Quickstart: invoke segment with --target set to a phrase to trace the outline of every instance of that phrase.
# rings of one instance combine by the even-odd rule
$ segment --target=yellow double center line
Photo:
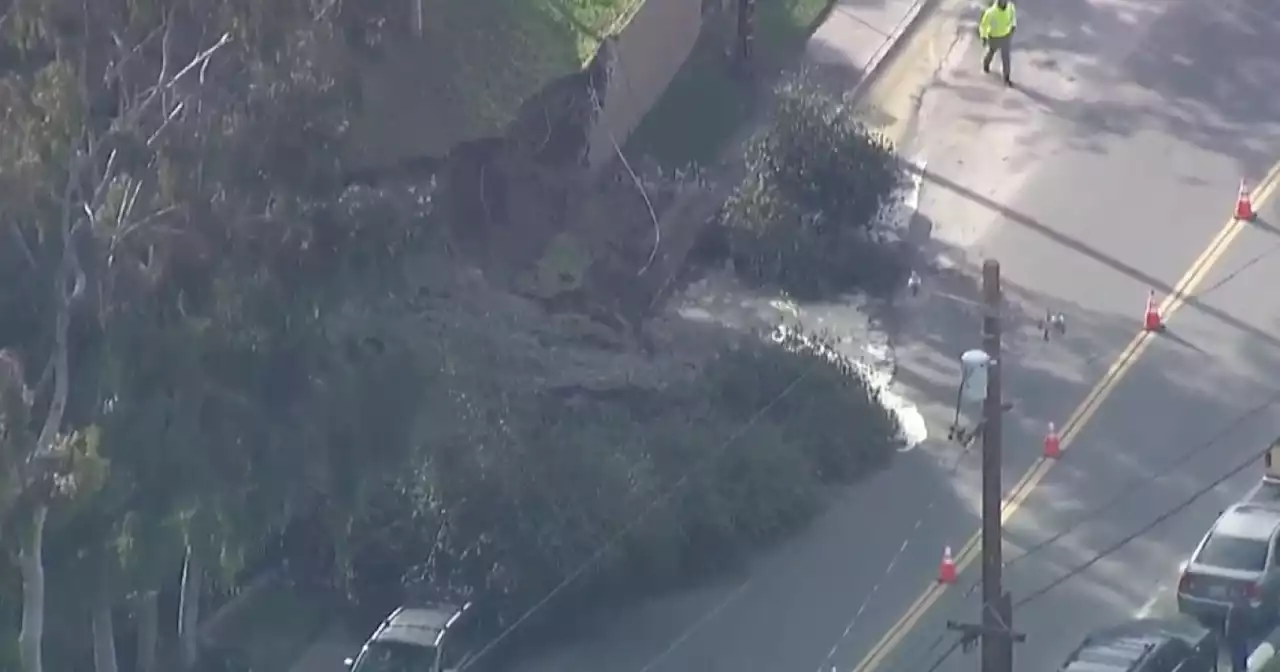
[[[1153,333],[1144,331],[1137,334],[1126,346],[1099,382],[1095,385],[1062,428],[1060,447],[1064,452],[1082,428],[1110,395],[1120,380],[1152,342]],[[1245,228],[1246,222],[1233,219],[1226,223],[1159,306],[1159,311],[1166,319],[1183,306],[1227,251],[1232,241]],[[933,582],[910,606],[904,614],[863,658],[853,672],[870,672],[878,668],[944,593],[946,586]],[[1001,520],[1002,526],[1016,513],[1052,468],[1056,461],[1040,458],[1013,486],[1002,505]],[[961,549],[955,560],[958,573],[963,571],[977,559],[982,537],[976,532]],[[1253,204],[1259,205],[1275,191],[1280,173],[1280,164],[1276,164],[1251,195]]]

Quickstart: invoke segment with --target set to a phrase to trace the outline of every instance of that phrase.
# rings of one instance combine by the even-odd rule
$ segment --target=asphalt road
[[[959,351],[978,345],[976,265],[987,256],[1002,261],[1010,303],[1005,395],[1016,403],[1006,420],[1006,475],[1010,485],[1036,463],[1046,422],[1064,423],[1135,335],[1148,290],[1167,295],[1225,225],[1241,177],[1256,185],[1280,156],[1280,50],[1280,5],[1262,0],[1026,0],[1020,3],[1013,91],[980,72],[970,6],[947,0],[898,59],[904,62],[871,97],[880,120],[924,166],[924,188],[913,232],[925,252],[926,294],[904,309],[899,348],[900,381],[921,405],[936,437],[945,434]],[[1262,220],[1239,231],[1171,320],[1170,333],[1151,339],[1072,437],[1070,448],[1023,502],[1007,526],[1008,556],[1084,519],[1076,533],[1011,565],[1006,578],[1016,600],[1035,592],[1137,530],[1262,447],[1280,428],[1274,408],[1243,416],[1273,393],[1280,330],[1279,211],[1264,205]],[[585,635],[586,643],[526,669],[562,671],[675,672],[850,670],[860,663],[932,581],[943,545],[959,549],[977,528],[977,459],[936,438],[900,458],[894,468],[847,493],[828,515],[793,542],[698,593],[657,600]],[[1017,650],[1018,672],[1051,671],[1088,630],[1144,610],[1219,510],[1243,494],[1259,475],[1248,469],[1080,575],[1017,609],[1014,626],[1029,636]],[[947,618],[974,618],[977,608],[962,595],[973,571],[899,632],[898,644],[864,669],[925,672]],[[1047,310],[1062,311],[1068,319],[1067,336],[1043,341],[1035,322]],[[956,655],[938,670],[975,669],[976,661]],[[1202,445],[1228,428],[1231,434],[1206,448]],[[1101,514],[1094,508],[1127,494]]]
[[[1006,92],[978,71],[975,45],[958,44],[938,80],[924,94],[910,147],[928,164],[922,211],[931,221],[935,249],[963,269],[979,257],[1000,258],[1019,308],[1006,393],[1019,403],[1007,441],[1009,483],[1032,465],[1039,442],[1020,440],[1053,419],[1061,423],[1132,338],[1149,288],[1164,297],[1223,227],[1240,177],[1255,185],[1280,155],[1280,54],[1266,47],[1280,37],[1280,5],[1232,0],[1227,2],[1022,2],[1016,77],[1020,88]],[[1275,407],[1249,412],[1275,397],[1280,295],[1269,290],[1277,281],[1280,210],[1263,205],[1261,219],[1237,234],[1170,321],[1170,332],[1151,341],[1073,438],[1071,448],[1005,526],[1009,558],[1068,527],[1080,526],[1065,539],[1012,564],[1005,579],[1017,602],[1036,592],[1139,530],[1262,449],[1280,430]],[[1090,629],[1150,610],[1153,597],[1165,594],[1178,564],[1223,507],[1242,496],[1259,478],[1260,460],[1255,467],[1227,480],[1182,511],[1063,584],[1017,609],[1014,626],[1029,637],[1015,652],[1019,672],[1054,669]],[[925,671],[950,641],[944,622],[977,618],[976,596],[962,595],[974,577],[967,576],[903,632],[897,646],[869,669]],[[939,360],[964,314],[939,300],[929,305],[952,314],[946,321],[929,314],[916,319],[917,343],[902,365],[907,372]],[[1067,314],[1068,337],[1038,343],[1031,322],[1047,309]],[[972,297],[971,272],[941,273],[942,292]],[[857,666],[872,645],[852,637],[841,668]],[[939,670],[973,669],[977,662],[958,653]],[[945,366],[939,374],[922,376],[921,388],[954,375]],[[907,607],[884,606],[899,615]]]

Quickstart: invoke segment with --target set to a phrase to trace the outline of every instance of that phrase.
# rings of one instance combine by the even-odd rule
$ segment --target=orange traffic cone
[[[1155,300],[1155,295],[1154,290],[1150,290],[1145,308],[1143,324],[1146,331],[1161,331],[1164,327],[1164,323]]]
[[[1056,430],[1055,423],[1048,423],[1048,429],[1044,441],[1044,458],[1055,459],[1060,458],[1061,450],[1060,438]]]
[[[939,571],[938,582],[942,584],[954,584],[957,578],[956,573],[956,566],[952,554],[950,546],[945,547]]]
[[[1234,215],[1234,219],[1245,221],[1254,221],[1256,214],[1252,205],[1251,198],[1244,180],[1242,180],[1240,184]]]

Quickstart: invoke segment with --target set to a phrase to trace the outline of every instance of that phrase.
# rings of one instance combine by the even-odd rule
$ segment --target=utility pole
[[[1002,297],[999,262],[987,259],[983,264],[982,275],[984,316],[983,321],[983,349],[989,358],[986,392],[981,423],[982,457],[982,604],[981,625],[948,622],[948,627],[961,633],[963,646],[967,649],[981,639],[981,672],[1013,672],[1013,643],[1025,641],[1025,635],[1012,630],[1012,599],[1002,586],[1002,534],[1001,515],[1003,488],[1001,480],[1002,454],[1002,418],[1005,408],[1002,397],[1001,309]]]
[[[1002,483],[1002,369],[1000,312],[1002,295],[999,263],[993,260],[986,260],[982,269],[984,315],[983,324],[983,349],[990,358],[986,394],[983,410],[984,431],[982,435],[982,592],[983,597],[981,655],[983,672],[1012,672],[1012,641],[1006,636],[998,636],[999,631],[1010,631],[1010,614],[1004,614],[1005,599],[1002,582],[1002,527],[1001,523]]]

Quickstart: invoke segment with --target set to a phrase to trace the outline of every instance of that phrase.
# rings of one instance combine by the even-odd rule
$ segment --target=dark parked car
[[[1191,619],[1140,619],[1103,629],[1090,634],[1059,668],[1059,672],[1215,672],[1218,655],[1215,635]]]

